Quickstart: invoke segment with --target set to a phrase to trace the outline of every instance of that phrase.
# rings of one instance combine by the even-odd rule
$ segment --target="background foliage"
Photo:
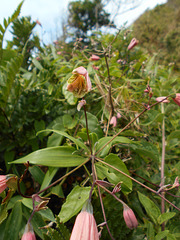
[[[5,20],[0,27],[1,52],[0,59],[0,154],[1,174],[14,174],[19,177],[24,173],[25,167],[22,163],[28,160],[31,164],[28,172],[20,185],[22,193],[29,196],[44,188],[86,160],[88,152],[86,126],[83,111],[78,112],[76,106],[78,101],[71,93],[66,90],[67,82],[73,69],[80,66],[87,68],[93,85],[93,90],[86,96],[88,121],[90,136],[96,152],[112,137],[148,105],[148,96],[144,91],[148,83],[153,91],[152,104],[157,96],[166,96],[180,91],[178,44],[178,1],[170,1],[166,4],[146,13],[130,29],[123,28],[115,39],[113,34],[106,34],[93,32],[89,38],[86,31],[92,30],[97,22],[94,18],[94,2],[71,2],[69,9],[78,9],[84,13],[84,9],[89,9],[88,18],[93,21],[87,21],[87,26],[73,25],[82,22],[81,18],[77,20],[75,15],[70,21],[70,26],[76,28],[78,37],[88,38],[86,45],[83,40],[77,39],[67,43],[61,41],[57,44],[46,46],[41,46],[38,37],[33,34],[33,29],[36,23],[29,17],[18,17],[21,7],[21,3],[12,16]],[[172,100],[166,105],[164,114],[160,104],[151,109],[138,119],[123,133],[97,155],[119,169],[128,173],[145,184],[157,191],[161,180],[160,169],[162,142],[162,120],[165,119],[166,127],[166,163],[165,168],[166,184],[173,184],[176,176],[180,175],[179,152],[180,113],[178,107]],[[102,190],[102,195],[109,226],[113,236],[117,239],[169,239],[178,239],[180,235],[179,222],[179,212],[166,203],[166,215],[162,215],[160,211],[160,198],[128,179],[102,164],[97,162],[96,167],[99,179],[106,179],[115,184],[121,179],[123,183],[121,192],[116,194],[134,210],[139,222],[138,228],[132,231],[127,228],[124,222],[122,214],[122,205]],[[89,195],[91,165],[87,163],[85,168],[81,168],[67,177],[57,185],[46,191],[43,195],[52,197],[48,205],[48,209],[35,213],[32,219],[32,224],[38,239],[68,239],[76,216]],[[0,220],[0,239],[20,239],[32,210],[32,200],[20,196],[16,191],[5,205],[2,201]],[[112,95],[114,110],[114,114],[120,113],[122,117],[118,121],[116,128],[109,126],[108,137],[106,132],[112,107],[109,100],[109,87],[108,70],[103,48],[108,48],[107,56],[112,85]],[[93,199],[94,214],[98,225],[103,222],[103,218],[96,188]],[[103,5],[98,0],[100,17],[98,24],[105,25],[109,23],[108,15],[103,9]],[[12,22],[12,28],[13,40],[8,42],[7,46],[3,49],[2,44],[5,32]],[[140,44],[131,51],[127,51],[127,46],[134,35],[140,40]],[[166,11],[172,25],[160,25],[159,18],[163,18]],[[167,195],[168,200],[180,207],[179,199],[171,195]],[[55,228],[39,229],[51,222],[56,222]],[[102,239],[110,239],[105,227],[102,233]],[[98,55],[101,59],[95,62],[90,59],[92,54]],[[160,225],[166,219],[166,229],[162,233]],[[171,194],[178,195],[179,191],[173,189]],[[7,192],[3,192],[0,197],[5,198]],[[65,212],[73,203],[74,208]],[[105,21],[101,21],[101,16],[105,16]],[[149,28],[154,35],[149,36]],[[168,65],[171,60],[175,65]],[[80,195],[82,201],[78,201]]]

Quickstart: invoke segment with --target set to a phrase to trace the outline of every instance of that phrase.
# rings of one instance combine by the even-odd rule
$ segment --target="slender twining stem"
[[[93,183],[92,184],[89,196],[89,200],[91,200],[92,194],[95,184],[96,179],[95,172],[94,160],[94,156],[91,157],[92,169]]]
[[[86,108],[84,104],[83,107],[85,116],[86,126],[86,130],[89,143],[89,145],[91,153],[92,155],[92,149],[91,142],[89,134],[88,125],[88,121],[87,117]]]
[[[103,203],[100,189],[98,184],[97,184],[99,197],[102,211],[104,220],[105,224],[106,222],[106,227],[109,234],[112,240],[115,240],[112,235],[109,228],[107,221],[104,207]],[[94,170],[95,180],[98,180],[96,169],[94,164]],[[96,183],[98,182],[94,182]]]
[[[52,187],[59,183],[59,182],[71,174],[77,170],[89,161],[90,161],[91,158],[88,158],[88,159],[78,166],[63,176],[48,186],[35,194],[38,195]],[[32,198],[32,196],[27,196],[21,193],[21,191],[19,185],[19,180],[18,183],[18,190],[20,195],[26,198]]]
[[[165,178],[164,174],[165,162],[165,119],[163,115],[162,130],[162,149],[161,166],[161,181],[160,185],[161,187],[165,185]],[[161,198],[161,212],[162,214],[165,213],[165,203],[164,199]],[[164,104],[162,101],[161,106],[161,111],[164,116]],[[161,226],[162,231],[166,230],[165,229],[165,222],[163,222]],[[165,196],[165,192],[164,191],[161,193],[164,197]]]
[[[129,178],[143,187],[154,193],[163,199],[175,208],[180,211],[180,208],[179,208],[172,203],[163,196],[158,192],[147,186],[137,180],[125,173],[113,166],[109,164],[102,159],[96,157],[96,160],[110,167],[119,172],[125,176]]]
[[[110,75],[109,66],[107,56],[107,54],[106,49],[104,53],[107,70],[108,76],[109,85],[109,89],[108,94],[109,92],[109,98],[111,109],[111,116],[115,115],[114,114],[114,109],[112,97],[111,91],[112,87],[112,83]]]
[[[99,197],[102,211],[104,220],[106,223],[106,227],[109,234],[112,240],[115,240],[112,235],[110,231],[109,227],[107,223],[106,214],[105,216],[105,211],[103,203],[101,194],[99,185],[97,185],[98,189]]]
[[[149,109],[158,104],[162,102],[167,99],[170,95],[164,98],[160,101],[155,103],[148,107],[150,108],[146,109],[145,109],[133,119],[122,129],[115,135],[105,144],[94,154],[96,155],[102,150],[110,143],[122,132],[125,130],[135,121]]]

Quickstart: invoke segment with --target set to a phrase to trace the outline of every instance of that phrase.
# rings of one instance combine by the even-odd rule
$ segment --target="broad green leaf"
[[[159,233],[155,236],[155,240],[162,240],[163,239],[168,235],[169,231],[170,230],[166,230],[164,231]]]
[[[4,238],[4,240],[11,239],[11,240],[15,240],[19,239],[19,234],[21,226],[22,216],[22,206],[20,201],[17,201],[15,205],[6,223]]]
[[[69,129],[73,129],[76,125],[78,121],[78,115],[75,115],[73,119],[71,116],[72,115],[66,114],[64,115],[63,116],[63,123],[65,128]]]
[[[46,219],[51,221],[55,221],[55,220],[54,216],[52,212],[49,208],[44,210],[39,211],[40,215]],[[28,208],[32,210],[33,210],[32,199],[27,198],[23,198],[22,200],[22,204]]]
[[[176,131],[171,132],[169,136],[166,138],[169,140],[175,138],[179,138],[180,140],[180,130],[176,130]]]
[[[154,230],[153,224],[150,222],[148,222],[147,227],[147,239],[150,240],[154,240],[155,231]]]
[[[164,213],[159,216],[157,220],[160,225],[164,222],[167,221],[175,216],[177,214],[174,212],[166,212],[168,213]]]
[[[38,134],[42,132],[53,132],[63,136],[69,139],[75,143],[75,144],[83,149],[88,152],[89,152],[89,148],[82,142],[80,140],[73,137],[69,135],[65,132],[53,129],[48,129],[41,131],[36,134]]]
[[[34,64],[37,69],[42,70],[43,68],[39,61],[35,59],[32,59],[33,64]]]
[[[116,170],[104,164],[103,168],[102,169],[102,164],[98,163],[96,163],[96,166],[98,177],[103,178],[107,178],[109,182],[110,182],[116,185],[117,183],[122,182],[122,191],[126,193],[130,192],[132,189],[132,180]],[[123,162],[117,155],[113,154],[109,154],[105,159],[104,162],[106,162],[112,166],[123,172],[128,175],[129,175],[129,171],[127,170],[126,166]]]
[[[88,126],[88,130],[89,128],[90,132],[93,132],[97,134],[100,139],[103,135],[103,132],[99,124],[99,122],[96,116],[88,112],[87,111]],[[81,120],[80,121],[85,128],[86,128],[86,122],[84,114],[83,115],[83,116]]]
[[[75,148],[66,146],[58,146],[60,147],[43,148],[45,149],[38,150],[24,157],[19,159],[12,162],[11,163],[15,164],[26,163],[28,160],[30,164],[34,164],[47,166],[54,167],[70,167],[77,166],[83,163],[86,159],[87,158],[84,158],[79,155],[73,154],[75,150]]]
[[[175,234],[172,234],[168,233],[167,238],[167,240],[177,240],[179,238],[176,238]]]
[[[33,167],[29,167],[28,171],[29,169],[30,172],[34,180],[38,182],[40,184],[42,184],[45,174],[44,173],[41,169],[40,167],[36,166],[31,166]]]
[[[43,182],[40,189],[41,190],[48,186],[51,182],[53,178],[57,172],[59,168],[48,167],[50,168],[48,169],[43,180]]]
[[[147,116],[147,118],[144,122],[140,122],[141,125],[149,125],[156,121],[157,122],[162,122],[163,116],[163,114],[156,110],[150,110],[146,112]]]
[[[146,159],[150,159],[154,160],[158,162],[159,160],[159,153],[157,148],[153,143],[142,140],[140,140],[142,141],[138,143],[140,144],[131,144],[130,146],[132,150],[139,154],[142,158]]]
[[[82,208],[85,202],[89,197],[89,194],[91,187],[83,187],[75,186],[68,196],[67,195],[66,201],[62,206],[62,208],[58,216],[60,217],[60,221],[64,223],[68,221],[68,220],[79,212]]]
[[[154,202],[144,195],[139,192],[138,191],[138,196],[141,203],[145,209],[148,215],[152,220],[155,224],[158,224],[158,218],[161,214],[160,210],[159,209],[155,204]]]
[[[108,145],[103,148],[98,155],[101,157],[105,157],[109,152],[110,148],[115,144],[129,144],[134,142],[126,137],[120,136],[121,137],[117,137],[111,141]],[[96,147],[96,151],[100,150],[106,143],[110,141],[113,137],[104,137],[100,139],[99,139],[97,144]]]
[[[0,206],[0,224],[7,218],[8,214],[6,204],[4,204]]]
[[[56,186],[52,188],[51,193],[52,194],[53,194],[61,198],[64,198],[64,194],[62,188],[63,187],[59,184],[57,185]]]

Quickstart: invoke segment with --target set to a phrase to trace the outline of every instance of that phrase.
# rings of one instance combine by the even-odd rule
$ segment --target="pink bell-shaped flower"
[[[125,204],[123,204],[123,208],[124,208],[123,212],[123,216],[126,224],[129,229],[137,228],[138,224],[138,222],[134,213],[131,208],[130,208]]]
[[[158,97],[156,99],[157,102],[169,103],[169,100],[168,99],[167,100],[165,96],[162,96],[162,97]],[[164,100],[163,99],[164,99]],[[163,100],[163,101],[162,101]]]
[[[34,233],[32,225],[28,222],[25,228],[24,234],[23,235],[21,239],[22,240],[36,240],[35,233]]]
[[[86,93],[90,91],[92,87],[91,83],[87,70],[83,67],[82,66],[73,70],[72,74],[74,74],[68,79],[68,83],[67,90],[73,93],[75,97],[80,98],[82,98]]]
[[[99,240],[99,236],[97,227],[95,219],[93,215],[93,209],[91,204],[89,200],[88,200],[83,207],[82,211],[80,212],[76,218],[75,222],[70,239],[71,240]]]
[[[7,180],[6,175],[0,175],[0,193],[2,193],[8,186],[7,187],[7,182],[8,178]]]
[[[114,116],[113,116],[110,121],[110,124],[114,126],[112,127],[116,127],[117,123],[117,118]]]
[[[174,98],[172,98],[175,103],[180,106],[180,93],[176,93],[176,97]]]

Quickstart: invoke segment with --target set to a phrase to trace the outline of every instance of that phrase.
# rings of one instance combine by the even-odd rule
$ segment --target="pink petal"
[[[169,103],[169,100],[164,98],[167,98],[164,96],[162,97],[160,97],[156,98],[157,103],[158,102]],[[163,101],[161,100],[166,99]]]

